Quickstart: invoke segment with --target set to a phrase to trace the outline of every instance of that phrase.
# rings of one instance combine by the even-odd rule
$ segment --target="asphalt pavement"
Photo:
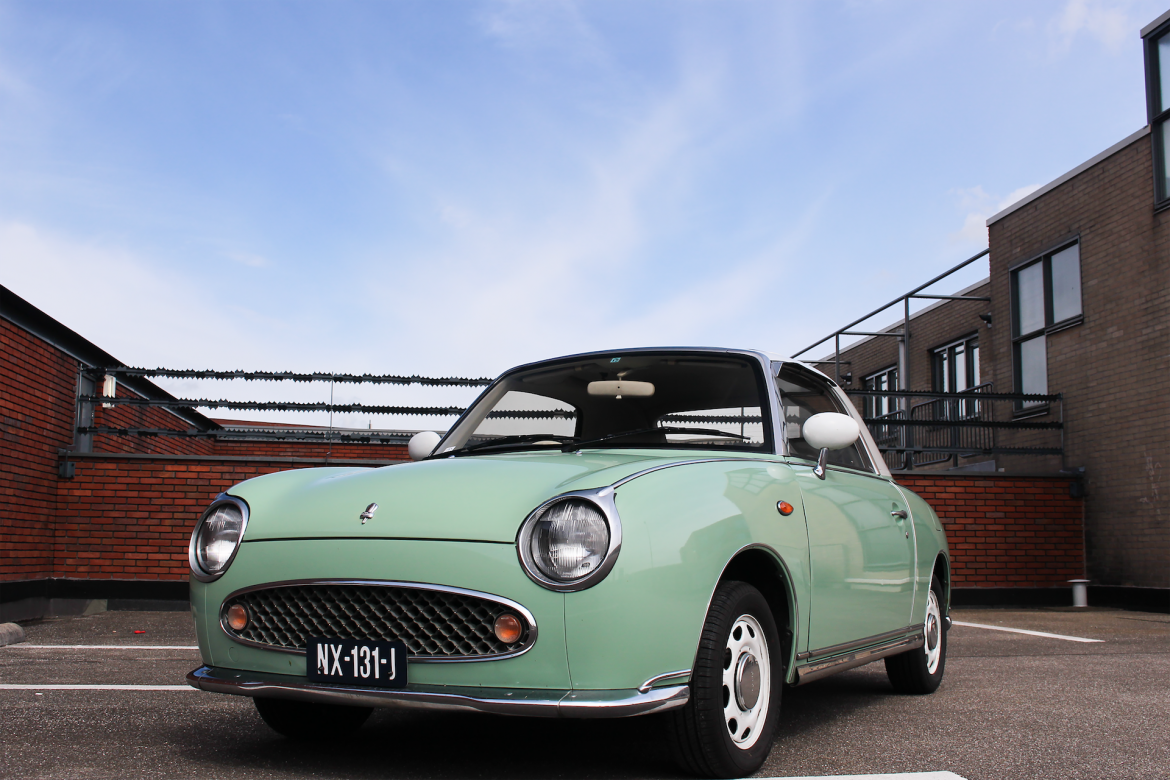
[[[196,691],[185,686],[184,675],[201,663],[188,613],[108,612],[91,616],[26,624],[26,643],[0,648],[0,776],[16,778],[640,778],[681,777],[669,758],[659,717],[593,721],[525,719],[475,714],[378,711],[352,739],[326,743],[289,741],[269,731],[248,699]],[[779,736],[760,777],[949,772],[968,780],[1170,778],[1170,615],[1111,610],[1109,609],[956,610],[951,630],[946,678],[937,693],[919,698],[894,694],[880,662],[785,692]],[[995,630],[991,627],[1021,629],[1065,638]],[[135,686],[131,689],[47,686]]]

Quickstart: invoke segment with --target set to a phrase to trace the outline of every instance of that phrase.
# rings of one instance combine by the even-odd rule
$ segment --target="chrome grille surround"
[[[411,662],[464,662],[512,658],[529,650],[539,635],[535,619],[527,609],[512,600],[483,592],[424,583],[369,580],[299,580],[263,584],[235,591],[224,600],[220,609],[220,627],[230,639],[248,646],[303,655],[309,636],[337,638],[404,641]],[[494,637],[494,619],[504,612],[516,614],[526,627],[519,641],[508,646]],[[249,624],[239,633],[226,624],[227,609],[238,602],[248,607]]]

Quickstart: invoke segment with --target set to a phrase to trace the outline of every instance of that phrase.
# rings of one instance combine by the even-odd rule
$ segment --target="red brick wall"
[[[51,577],[61,578],[179,580],[188,575],[187,545],[197,517],[216,496],[242,480],[283,470],[323,465],[317,460],[201,458],[133,458],[91,455],[78,458],[75,478],[62,481],[58,492],[56,532],[52,545],[53,564]]]
[[[321,465],[317,462],[284,460],[102,456],[94,454],[78,460],[76,478],[62,482],[58,495],[56,535],[52,546],[53,564],[50,576],[64,578],[122,579],[184,579],[187,575],[187,544],[194,522],[213,497],[241,480],[281,470]],[[898,482],[922,495],[937,510],[947,532],[952,552],[952,579],[954,587],[1040,587],[1066,584],[1066,580],[1083,576],[1082,501],[1069,497],[1069,478],[921,474],[898,476]]]
[[[72,445],[77,369],[76,361],[5,319],[0,320],[0,511],[0,579],[35,579],[48,576],[52,568],[52,521],[56,508],[58,449]]]
[[[1018,477],[988,474],[935,473],[916,475],[898,474],[897,482],[919,494],[931,505],[942,521],[950,545],[953,587],[1028,587],[1065,586],[1069,579],[1084,577],[1085,561],[1082,500],[1069,497],[1072,479],[1057,477]]]

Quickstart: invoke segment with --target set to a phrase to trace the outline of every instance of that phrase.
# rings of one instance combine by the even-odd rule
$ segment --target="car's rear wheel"
[[[702,634],[690,685],[690,701],[669,715],[671,740],[676,759],[684,770],[700,776],[724,778],[742,777],[757,772],[770,752],[778,721],[784,677],[778,632],[768,603],[756,588],[741,582],[722,582],[715,591]]]
[[[372,712],[372,708],[315,703],[272,698],[254,697],[253,702],[262,719],[273,730],[286,737],[300,739],[334,739],[352,734],[361,728]]]
[[[888,677],[895,690],[902,693],[919,695],[933,693],[939,687],[945,670],[947,642],[947,636],[941,611],[943,592],[941,584],[937,578],[932,578],[923,630],[924,636],[924,647],[886,658],[885,663]]]

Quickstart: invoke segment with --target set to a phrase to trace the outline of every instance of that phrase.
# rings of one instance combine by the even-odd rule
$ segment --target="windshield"
[[[664,352],[602,355],[544,364],[507,375],[487,390],[443,441],[435,455],[497,452],[506,450],[559,448],[568,451],[590,447],[637,447],[772,451],[771,427],[764,414],[766,393],[762,371],[755,360],[737,355]]]

